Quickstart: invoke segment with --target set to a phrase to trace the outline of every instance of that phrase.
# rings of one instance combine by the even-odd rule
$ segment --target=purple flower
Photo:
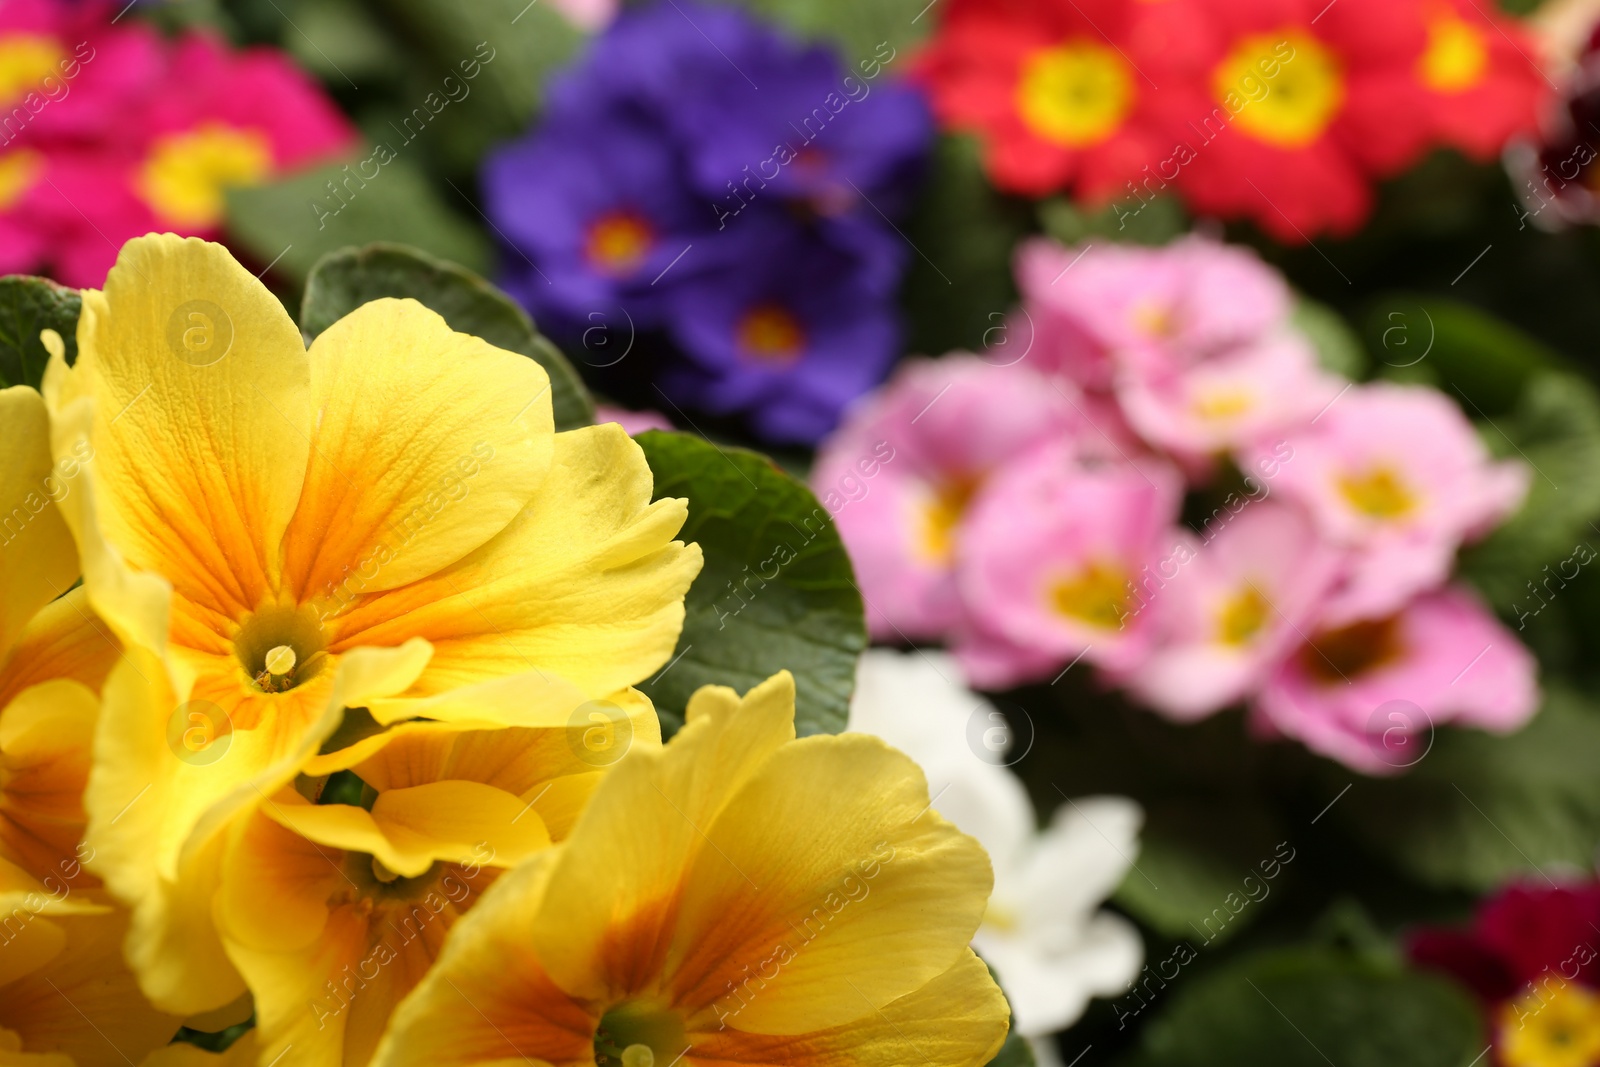
[[[512,249],[506,256],[504,286],[539,318],[552,317],[556,326],[584,323],[589,316],[623,306],[641,327],[658,325],[665,291],[650,285],[691,242],[709,230],[710,215],[681,182],[681,168],[672,145],[642,123],[618,115],[589,125],[564,116],[547,124],[530,138],[499,150],[486,161],[482,178],[487,213]]]
[[[775,441],[812,443],[834,427],[845,405],[883,379],[898,350],[899,330],[894,307],[867,283],[863,261],[823,240],[817,231],[797,227],[775,212],[745,218],[742,225],[717,235],[718,252],[726,257],[727,269],[710,269],[680,284],[668,311],[670,335],[690,361],[665,373],[664,385],[676,401],[681,395],[692,396],[699,407],[717,414],[748,412],[759,435]]]
[[[721,414],[747,414],[759,433],[776,440],[812,442],[835,425],[845,404],[883,378],[899,347],[894,303],[909,249],[889,219],[906,208],[934,132],[926,106],[914,90],[879,76],[895,56],[887,46],[849,70],[830,49],[797,42],[735,8],[681,0],[630,6],[591,46],[583,61],[550,84],[543,127],[491,156],[483,175],[486,210],[508,246],[506,286],[549,328],[575,336],[592,316],[621,308],[640,330],[663,329],[682,358],[665,364],[663,379],[684,406]]]

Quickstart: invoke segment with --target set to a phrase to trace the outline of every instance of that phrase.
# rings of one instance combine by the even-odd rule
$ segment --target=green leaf
[[[440,123],[452,157],[478,159],[495,142],[520,134],[542,105],[544,88],[551,73],[568,63],[576,54],[585,36],[548,3],[530,3],[526,0],[474,0],[470,3],[441,3],[436,0],[371,0],[384,15],[387,26],[408,38],[422,55],[431,60],[424,83],[438,85],[447,74],[466,86],[466,97],[448,104]],[[407,106],[421,106],[425,102],[419,98]]]
[[[1370,361],[1360,339],[1340,315],[1327,306],[1301,296],[1296,302],[1292,316],[1293,324],[1311,341],[1317,352],[1321,366],[1327,371],[1357,380],[1365,376]]]
[[[228,192],[228,233],[237,246],[258,261],[301,283],[322,256],[342,247],[382,241],[405,243],[483,274],[491,264],[491,249],[481,230],[444,204],[418,168],[404,157],[405,143],[398,135],[391,144],[399,153],[392,157],[370,154],[345,167],[327,166],[267,185],[233,189]],[[332,181],[340,195],[328,190]]]
[[[1574,690],[1552,685],[1542,709],[1522,730],[1506,738],[1472,730],[1442,729],[1436,733],[1432,750],[1413,769],[1393,779],[1361,781],[1333,811],[1341,821],[1417,879],[1431,886],[1485,892],[1509,879],[1551,868],[1589,869],[1600,843],[1600,775],[1595,774],[1594,753],[1600,752],[1600,708]]]
[[[1064,199],[1054,199],[1043,202],[1039,208],[1040,223],[1048,235],[1064,244],[1073,245],[1096,239],[1150,245],[1164,245],[1187,231],[1187,218],[1178,200],[1172,197],[1160,196],[1147,201],[1125,198],[1096,211],[1086,211]]]
[[[1600,517],[1600,396],[1586,380],[1567,373],[1541,372],[1531,377],[1512,415],[1492,420],[1483,434],[1488,445],[1503,457],[1531,464],[1529,494],[1521,510],[1479,544],[1463,553],[1463,572],[1497,608],[1512,615],[1541,605],[1526,586],[1543,578],[1542,567],[1571,557],[1578,543],[1600,538],[1591,523]]]
[[[1176,991],[1170,1006],[1144,1029],[1140,1048],[1131,1062],[1139,1067],[1234,1067],[1269,1064],[1281,1067],[1467,1067],[1485,1045],[1477,1007],[1462,990],[1441,978],[1403,971],[1392,963],[1324,948],[1300,947],[1251,956],[1193,980]],[[1123,999],[1136,1010],[1140,1001]]]
[[[19,275],[0,277],[0,387],[19,385],[39,386],[48,356],[39,339],[40,330],[54,328],[62,336],[69,362],[76,358],[76,325],[82,303],[78,292],[42,278]]]
[[[706,565],[687,595],[685,625],[674,660],[642,689],[651,697],[667,731],[679,725],[689,696],[703,684],[721,684],[745,691],[783,668],[792,671],[797,685],[796,729],[800,735],[844,730],[858,656],[866,643],[863,607],[849,559],[830,516],[809,489],[755,452],[718,446],[686,434],[650,431],[637,436],[655,476],[655,497],[687,497],[689,514],[680,539],[700,544]]]
[[[434,258],[415,249],[384,243],[332,252],[317,263],[307,282],[300,318],[302,329],[312,338],[363,303],[385,297],[412,297],[441,315],[454,330],[475,335],[495,346],[522,354],[540,363],[550,376],[556,429],[563,430],[594,423],[594,407],[580,379],[560,351],[537,331],[528,315],[502,292],[464,268]]]
[[[839,47],[849,74],[869,74],[873,61],[892,71],[909,66],[909,52],[932,31],[941,12],[926,0],[732,0],[760,17],[782,24],[802,37],[827,41]],[[759,84],[760,73],[752,70],[749,75]]]
[[[1114,895],[1115,902],[1145,924],[1164,935],[1189,939],[1197,946],[1224,942],[1252,923],[1270,906],[1267,902],[1281,889],[1296,853],[1275,851],[1281,828],[1276,818],[1257,799],[1192,796],[1157,801],[1147,806],[1136,863]]]
[[[932,173],[905,228],[914,249],[903,287],[910,351],[938,354],[953,350],[995,350],[997,364],[1014,361],[999,346],[1008,343],[1006,317],[1018,298],[1010,267],[1014,245],[1028,232],[1028,210],[999,197],[983,174],[976,142],[968,138],[940,138],[932,162]],[[1024,349],[1029,341],[1017,338]]]
[[[1385,375],[1411,379],[1421,372],[1459,400],[1466,412],[1477,417],[1491,417],[1507,412],[1536,374],[1567,367],[1561,357],[1527,334],[1470,305],[1431,297],[1417,298],[1395,293],[1376,303],[1365,321],[1366,342]]]

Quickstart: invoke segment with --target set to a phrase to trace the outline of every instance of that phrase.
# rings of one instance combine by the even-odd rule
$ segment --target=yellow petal
[[[446,1067],[469,1064],[482,1067],[527,1063],[574,1067],[593,1064],[593,1035],[598,1019],[553,982],[526,947],[530,943],[553,853],[547,852],[501,876],[454,927],[434,967],[395,1012],[390,1027],[374,1059],[374,1067]]]
[[[25,625],[41,607],[68,589],[78,577],[78,564],[72,538],[54,501],[71,491],[71,482],[54,469],[51,451],[49,422],[44,401],[33,389],[23,386],[0,389],[0,664],[17,641]]]
[[[32,686],[0,710],[0,853],[41,879],[66,885],[85,884],[77,857],[85,822],[81,799],[88,775],[93,733],[99,713],[99,701],[91,691],[76,681],[58,679]]]
[[[188,1043],[175,1043],[153,1051],[140,1062],[139,1067],[257,1067],[258,1053],[255,1031],[248,1031],[222,1053],[213,1053]]]
[[[337,650],[352,644],[389,644],[404,636],[421,635],[435,644],[435,656],[417,691],[424,696],[510,674],[539,670],[576,685],[588,698],[600,697],[645,680],[669,660],[682,627],[684,594],[702,564],[699,548],[672,541],[687,515],[682,500],[650,501],[653,480],[641,449],[614,423],[556,434],[552,470],[531,501],[499,535],[454,566],[412,585],[365,599],[337,620],[339,633],[330,646]]]
[[[406,585],[465,557],[503,529],[521,509],[549,470],[553,432],[548,376],[536,362],[451,329],[439,315],[413,300],[381,299],[361,306],[319,335],[310,351],[314,420],[313,445],[304,490],[285,542],[286,584],[299,600],[324,597],[338,607],[356,597]]]
[[[741,703],[728,689],[703,688],[690,703],[690,720],[665,749],[632,751],[610,774],[574,827],[551,879],[533,940],[544,966],[560,987],[577,996],[612,1000],[641,989],[661,972],[682,877],[705,845],[705,829],[713,825],[729,801],[793,735],[793,678],[785,671],[752,690]]]
[[[698,1067],[713,1067],[724,1064],[752,1067],[964,1067],[990,1062],[1006,1038],[1009,1009],[983,963],[968,948],[953,966],[920,988],[851,1023],[820,1031],[788,1036],[760,1036],[741,1032],[742,1015],[728,1017],[728,1028],[690,1034],[693,1045],[688,1059]]]
[[[72,1057],[78,1067],[122,1067],[170,1041],[182,1020],[157,1012],[144,1000],[121,958],[121,947],[127,917],[114,913],[101,916],[76,916],[58,920],[66,936],[63,950],[41,969],[5,987],[0,999],[0,1027],[19,1033],[24,1051],[35,1053],[61,1053]]]
[[[551,841],[542,822],[519,797],[477,782],[452,780],[381,792],[371,811],[345,804],[310,805],[294,795],[277,798],[263,810],[268,817],[312,841],[335,848],[370,854],[396,875],[406,878],[419,877],[437,861],[465,863],[481,858],[486,847],[496,865],[510,866],[548,846]]]
[[[344,708],[405,689],[427,664],[428,646],[419,640],[394,649],[357,649],[341,658],[325,704],[312,724],[294,732],[275,731],[271,720],[249,730],[207,732],[204,745],[190,747],[185,740],[191,730],[203,729],[215,708],[182,699],[158,656],[136,646],[113,668],[103,695],[107,712],[95,740],[95,762],[84,801],[90,819],[86,841],[96,854],[92,866],[116,896],[136,909],[129,953],[153,1001],[185,1015],[220,1007],[244,991],[221,951],[210,917],[210,894],[215,889],[221,837],[228,824],[288,783],[338,724]],[[191,941],[180,952],[170,946],[180,936]],[[200,726],[189,726],[194,715],[201,716]]]
[[[108,626],[94,615],[89,606],[86,590],[80,585],[41,609],[23,630],[10,659],[0,669],[0,709],[14,699],[23,689],[53,679],[72,679],[98,693],[120,652],[120,646]]]
[[[233,618],[258,605],[273,585],[279,543],[300,495],[312,426],[308,358],[297,328],[276,298],[220,245],[167,234],[128,241],[107,278],[104,293],[86,289],[78,329],[80,385],[93,402],[92,459],[87,464],[105,537],[132,568],[166,576],[181,598]]]
[[[757,972],[760,992],[737,1016],[740,1030],[772,1034],[798,1034],[827,1028],[861,1017],[923,985],[955,963],[979,925],[992,887],[992,870],[981,847],[931,810],[925,776],[912,760],[867,734],[804,738],[777,751],[703,830],[712,847],[699,850],[686,874],[668,968],[674,1001],[690,1012],[716,1001],[723,1010],[746,975]]]

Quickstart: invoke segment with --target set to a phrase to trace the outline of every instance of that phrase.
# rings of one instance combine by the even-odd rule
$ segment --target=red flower
[[[1116,0],[951,0],[938,34],[919,59],[919,75],[930,89],[935,113],[945,127],[976,133],[983,143],[986,166],[997,187],[1038,197],[1068,187],[1084,200],[1104,201],[1121,192],[1126,182],[1171,152],[1171,131],[1188,95],[1178,79],[1163,79],[1171,64],[1137,32],[1136,5]]]
[[[1552,88],[1537,63],[1539,48],[1517,21],[1492,14],[1495,4],[1480,5],[1471,0],[1430,0],[1420,9],[1427,37],[1426,48],[1416,62],[1413,75],[1418,107],[1429,116],[1432,137],[1478,160],[1492,160],[1514,135],[1535,131],[1541,105]]]
[[[1218,0],[1210,6],[1220,31],[1210,66],[1208,111],[1196,125],[1207,138],[1179,182],[1195,210],[1229,217],[1250,216],[1277,239],[1296,244],[1321,231],[1350,233],[1367,217],[1372,199],[1367,174],[1394,170],[1415,157],[1428,133],[1427,118],[1394,105],[1410,91],[1414,66],[1423,49],[1423,29],[1407,4],[1386,0]]]

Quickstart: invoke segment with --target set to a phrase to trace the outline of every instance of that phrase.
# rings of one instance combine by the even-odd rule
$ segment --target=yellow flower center
[[[1131,318],[1136,328],[1146,335],[1153,338],[1163,338],[1170,337],[1176,329],[1177,321],[1170,306],[1160,301],[1146,300],[1138,303],[1131,312]]]
[[[0,107],[24,97],[27,92],[38,87],[45,78],[56,73],[63,54],[59,45],[51,38],[32,34],[17,34],[0,38]]]
[[[317,612],[308,606],[270,606],[257,611],[243,622],[234,638],[235,651],[240,664],[256,690],[266,693],[286,692],[318,675],[327,662],[326,641]],[[236,727],[247,728],[252,724],[235,722]]]
[[[1100,629],[1113,630],[1120,628],[1128,611],[1128,574],[1117,565],[1095,562],[1077,573],[1057,580],[1050,588],[1050,602],[1058,614]]]
[[[1394,617],[1385,620],[1359,622],[1343,628],[1319,633],[1301,652],[1301,665],[1311,676],[1325,684],[1340,684],[1394,661],[1403,654],[1398,625]]]
[[[1224,603],[1217,617],[1218,639],[1225,644],[1236,646],[1247,644],[1261,630],[1271,609],[1269,602],[1251,585],[1247,585]]]
[[[212,228],[224,218],[226,188],[259,184],[272,173],[273,161],[271,145],[265,134],[212,122],[188,131],[160,137],[141,168],[135,184],[139,193],[162,218],[176,225],[191,228]]]
[[[594,1036],[594,1056],[596,1067],[665,1067],[681,1059],[689,1046],[683,1021],[677,1013],[652,999],[637,999],[624,1002],[610,1009],[602,1016]]]
[[[1428,24],[1428,47],[1417,63],[1419,75],[1426,87],[1442,93],[1460,92],[1475,86],[1481,79],[1488,65],[1488,51],[1482,34],[1467,22],[1450,14],[1443,14]]]
[[[38,153],[24,148],[0,155],[0,210],[8,210],[20,201],[37,180],[43,169],[43,157]]]
[[[1358,511],[1369,517],[1382,520],[1391,520],[1401,518],[1416,506],[1416,498],[1393,468],[1380,465],[1358,474],[1344,474],[1338,478],[1338,487],[1345,500]]]
[[[1206,421],[1225,421],[1236,418],[1247,413],[1255,407],[1255,397],[1245,389],[1231,388],[1204,392],[1196,396],[1191,405],[1194,414]]]
[[[1003,933],[1014,933],[1021,927],[1021,919],[1015,910],[997,903],[992,898],[987,907],[981,924]]]
[[[1260,99],[1248,99],[1233,119],[1239,128],[1259,139],[1283,148],[1300,148],[1319,139],[1344,102],[1344,84],[1337,61],[1330,51],[1310,35],[1292,30],[1246,37],[1214,68],[1212,89],[1219,102],[1241,94],[1241,86],[1259,80],[1268,90]],[[1276,52],[1285,42],[1293,47],[1292,59],[1280,61]],[[1269,78],[1262,72],[1275,66],[1277,72]]]
[[[636,270],[655,244],[655,231],[647,220],[632,212],[618,211],[602,215],[589,226],[586,237],[585,254],[592,265],[606,273],[617,276],[624,276]]]
[[[946,483],[935,488],[923,506],[918,546],[924,558],[933,563],[942,564],[950,562],[954,551],[954,534],[977,488],[978,482],[976,478],[962,478]]]
[[[738,347],[741,353],[758,362],[782,365],[790,364],[799,358],[805,346],[805,333],[799,321],[787,310],[775,304],[761,304],[748,311],[739,322],[736,330]]]
[[[1100,143],[1116,132],[1134,103],[1136,88],[1128,63],[1114,49],[1091,40],[1081,39],[1032,53],[1024,63],[1016,93],[1016,103],[1023,121],[1039,137],[1068,147],[1081,148]]]
[[[1549,984],[1503,1006],[1499,1012],[1498,1041],[1500,1058],[1507,1067],[1589,1067],[1600,1060],[1600,996],[1580,986],[1564,982],[1554,988]]]

